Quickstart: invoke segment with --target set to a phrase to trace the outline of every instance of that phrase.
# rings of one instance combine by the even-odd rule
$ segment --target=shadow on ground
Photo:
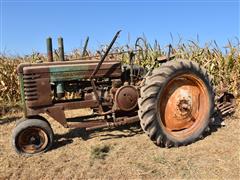
[[[87,131],[84,129],[78,129],[80,128],[73,129],[69,129],[69,131],[63,134],[55,134],[54,136],[55,142],[52,149],[56,149],[64,146],[68,144],[72,143],[74,138],[80,138],[86,141],[93,138],[100,137],[100,141],[109,140],[109,139],[126,138],[135,136],[135,135],[144,133],[141,128],[139,124],[139,122],[127,125],[125,125],[113,128],[106,128],[94,130]],[[204,137],[209,135],[214,132],[218,131],[218,129],[222,127],[224,123],[225,117],[223,117],[218,113],[220,112],[216,112],[213,119],[211,124],[210,125],[210,129],[204,135]],[[1,118],[0,119],[0,125],[2,125],[16,121],[21,118],[21,115],[15,114],[14,115]],[[89,116],[85,116],[74,118],[67,119],[71,122],[80,122],[90,118],[94,119],[95,117],[91,115]]]
[[[138,134],[142,134],[143,132],[141,128],[139,123],[137,122],[138,123],[128,124],[130,125],[125,125],[113,128],[107,128],[95,130],[86,131],[85,129],[70,129],[67,133],[63,134],[55,134],[54,139],[55,137],[55,142],[53,148],[51,149],[56,149],[66,145],[72,143],[74,138],[81,138],[86,141],[93,138],[100,137],[101,142],[102,141],[110,139],[122,138],[126,138],[134,136]],[[109,132],[106,134],[107,133],[102,134],[101,132]],[[118,133],[115,132],[118,131]]]
[[[74,138],[81,138],[86,141],[93,138],[98,137],[100,137],[100,140],[104,140],[120,138],[126,138],[134,136],[138,134],[140,134],[144,133],[141,128],[139,122],[131,124],[121,126],[114,128],[107,128],[95,130],[87,131],[84,129],[70,129],[67,133],[63,134],[55,134],[55,144],[53,148],[53,149],[57,149],[58,148],[66,145],[72,143]],[[211,121],[209,128],[204,134],[203,136],[205,137],[215,132],[220,128],[223,126],[226,116],[221,116],[220,112],[216,112],[214,116]],[[77,118],[71,118],[70,120],[71,122],[75,122],[81,120],[79,117]],[[86,116],[81,118],[86,118],[91,117],[93,116]],[[234,114],[232,113],[227,115],[227,116],[232,115]],[[100,132],[108,132],[106,133],[102,133]]]

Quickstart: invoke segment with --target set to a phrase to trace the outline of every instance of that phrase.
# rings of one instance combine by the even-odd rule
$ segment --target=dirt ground
[[[56,140],[53,149],[43,154],[31,157],[23,157],[16,154],[11,147],[11,132],[17,122],[15,121],[21,114],[13,114],[0,120],[0,179],[103,179],[161,179],[165,178],[176,179],[181,179],[185,178],[192,179],[240,179],[240,111],[239,108],[232,117],[225,119],[226,126],[217,128],[209,135],[203,139],[185,147],[165,149],[155,146],[141,130],[137,124],[109,130],[96,131],[87,133],[81,130],[71,130],[65,129],[55,122],[50,121],[54,131]],[[70,117],[75,115],[70,113]]]

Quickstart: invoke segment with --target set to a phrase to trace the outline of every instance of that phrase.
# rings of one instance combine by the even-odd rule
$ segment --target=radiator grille
[[[24,84],[24,88],[25,100],[28,101],[33,101],[38,100],[37,86],[37,82],[36,81],[40,76],[41,75],[33,74],[25,74],[23,77]]]

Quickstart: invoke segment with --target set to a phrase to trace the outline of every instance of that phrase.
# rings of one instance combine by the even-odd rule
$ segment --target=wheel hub
[[[32,144],[36,145],[40,145],[41,144],[40,137],[39,137],[34,136],[30,137],[29,143]]]
[[[31,154],[38,152],[42,150],[47,146],[48,140],[46,133],[41,129],[33,127],[32,127],[30,128],[29,128],[24,131],[19,135],[18,146],[21,150],[23,152]]]
[[[190,75],[183,75],[172,79],[166,86],[163,91],[160,102],[160,112],[161,120],[166,129],[174,134],[182,132],[182,134],[188,131],[190,132],[193,126],[200,121],[202,116],[201,113],[204,114],[205,108],[204,106],[206,99],[202,85],[197,81],[201,81]]]
[[[192,106],[191,102],[193,101],[191,99],[189,95],[187,99],[184,97],[182,97],[177,101],[176,106],[176,115],[179,119],[184,118],[185,118],[191,114]]]

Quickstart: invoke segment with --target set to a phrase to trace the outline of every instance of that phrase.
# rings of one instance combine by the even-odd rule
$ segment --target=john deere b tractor
[[[139,121],[143,130],[156,145],[162,147],[176,147],[189,144],[199,139],[208,128],[211,116],[214,109],[214,94],[210,78],[205,69],[199,66],[196,62],[180,59],[176,59],[171,56],[164,58],[156,59],[154,66],[147,70],[134,62],[134,53],[130,53],[130,63],[125,65],[116,59],[112,60],[108,57],[109,51],[116,40],[120,32],[117,32],[104,54],[97,59],[82,59],[71,61],[65,61],[64,56],[63,45],[60,40],[60,61],[52,61],[52,48],[50,43],[48,55],[51,62],[33,63],[24,63],[19,65],[18,70],[23,107],[25,116],[17,124],[13,132],[12,144],[17,152],[24,155],[30,155],[44,152],[50,149],[54,141],[54,135],[51,125],[43,115],[46,114],[66,128],[82,128],[89,130],[100,128],[114,127]],[[79,122],[73,122],[65,116],[65,110],[80,109],[82,108],[88,108],[92,109],[92,117],[87,119],[79,118]],[[77,98],[65,98],[66,93],[78,93]]]

